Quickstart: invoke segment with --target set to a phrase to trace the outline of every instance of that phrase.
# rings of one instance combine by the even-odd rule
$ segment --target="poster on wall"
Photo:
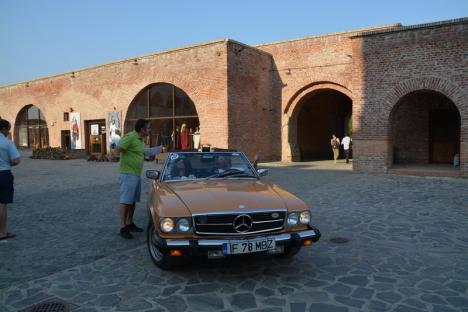
[[[107,122],[108,122],[107,133],[107,144],[108,150],[110,149],[110,145],[115,142],[117,145],[120,140],[121,134],[121,112],[115,110],[108,113],[108,117]]]
[[[71,112],[69,117],[70,123],[71,144],[71,149],[81,149],[81,126],[80,113],[76,112]]]

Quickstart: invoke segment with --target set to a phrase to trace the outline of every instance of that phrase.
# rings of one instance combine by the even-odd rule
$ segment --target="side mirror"
[[[158,179],[160,175],[160,171],[156,170],[147,170],[146,173],[146,177],[149,179],[157,180]]]
[[[268,175],[268,169],[257,169],[257,174],[260,176],[264,176]]]

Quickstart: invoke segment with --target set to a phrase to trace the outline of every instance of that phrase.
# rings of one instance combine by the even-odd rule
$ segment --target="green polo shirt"
[[[144,141],[135,130],[126,134],[121,140],[119,146],[121,148],[125,151],[121,151],[120,166],[120,173],[124,173],[133,175],[140,176],[142,171],[144,160]]]

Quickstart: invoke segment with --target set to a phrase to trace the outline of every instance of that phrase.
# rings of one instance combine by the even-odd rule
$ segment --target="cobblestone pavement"
[[[292,259],[259,256],[211,261],[194,260],[175,271],[162,271],[153,265],[146,250],[145,233],[140,233],[135,240],[124,240],[119,236],[117,163],[89,163],[83,160],[55,161],[25,159],[15,170],[16,190],[15,203],[9,207],[9,230],[18,234],[16,238],[0,242],[0,311],[16,311],[51,298],[58,298],[78,306],[74,311],[348,311],[396,311],[401,312],[424,311],[468,311],[468,180],[412,177],[363,175],[352,173],[348,165],[323,162],[292,164],[272,163],[263,165],[271,170],[268,179],[294,192],[311,205],[314,223],[323,233],[322,239],[311,248],[304,249]],[[138,206],[135,217],[137,224],[144,225],[147,221],[144,201]],[[335,244],[331,240],[334,236],[350,239],[347,244]],[[147,169],[156,165],[147,163]]]

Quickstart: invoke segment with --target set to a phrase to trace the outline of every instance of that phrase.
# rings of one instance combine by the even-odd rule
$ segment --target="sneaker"
[[[141,232],[145,231],[141,228],[137,226],[132,222],[131,224],[126,225],[126,229],[130,232]]]
[[[132,234],[130,232],[126,227],[120,229],[120,234],[123,238],[128,239],[132,239],[134,238]]]

